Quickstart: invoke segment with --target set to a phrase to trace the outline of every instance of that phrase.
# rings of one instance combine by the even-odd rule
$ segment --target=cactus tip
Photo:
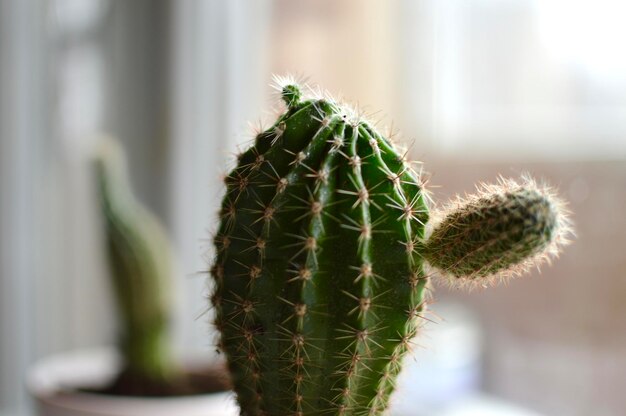
[[[283,99],[288,107],[291,108],[297,106],[300,102],[302,95],[300,88],[297,84],[291,84],[283,86],[281,94]]]

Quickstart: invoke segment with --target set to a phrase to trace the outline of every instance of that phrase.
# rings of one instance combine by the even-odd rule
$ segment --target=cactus
[[[168,240],[160,222],[133,197],[129,182],[125,157],[120,145],[111,139],[103,139],[95,163],[96,173],[104,221],[111,278],[121,320],[121,335],[119,344],[125,367],[111,389],[115,394],[158,395],[171,391],[179,376],[178,368],[171,355],[168,329],[171,317],[170,284],[170,249]]]
[[[429,290],[429,273],[425,267],[425,260],[455,281],[484,283],[494,276],[519,272],[528,264],[540,262],[564,242],[568,223],[558,200],[545,188],[528,181],[519,185],[505,181],[450,209],[427,240],[425,234],[429,217],[426,192],[420,178],[394,146],[353,110],[323,94],[306,98],[301,87],[288,80],[279,80],[279,89],[287,109],[270,128],[258,134],[253,145],[239,156],[237,166],[225,177],[226,191],[220,213],[221,222],[215,237],[216,256],[211,271],[214,283],[212,296],[220,349],[226,353],[242,415],[379,415],[386,410],[404,356],[423,321]]]

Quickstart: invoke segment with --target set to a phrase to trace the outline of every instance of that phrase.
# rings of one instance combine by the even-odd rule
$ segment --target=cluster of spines
[[[239,164],[226,178],[227,191],[221,213],[222,223],[215,239],[217,258],[212,270],[215,286],[212,300],[216,310],[216,324],[221,334],[220,345],[227,355],[240,405],[244,414],[379,414],[386,408],[400,365],[400,360],[417,328],[424,300],[426,282],[416,244],[423,234],[427,213],[419,180],[390,144],[366,122],[348,115],[349,110],[327,99],[301,100],[300,90],[292,85],[285,85],[282,94],[289,108],[270,129],[259,134],[254,145],[239,157]]]

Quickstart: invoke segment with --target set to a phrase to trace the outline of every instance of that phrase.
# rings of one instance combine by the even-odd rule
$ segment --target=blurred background
[[[219,179],[235,152],[252,139],[252,127],[271,119],[276,102],[269,85],[272,74],[297,74],[357,104],[400,135],[415,159],[424,160],[436,201],[443,202],[457,193],[473,191],[473,183],[529,172],[558,187],[574,214],[577,238],[557,263],[502,287],[467,294],[438,285],[432,320],[404,374],[395,403],[397,414],[596,416],[626,415],[626,144],[626,4],[614,1],[540,0],[259,0],[255,1],[95,0],[0,0],[0,415],[30,415],[30,404],[24,388],[24,374],[33,362],[50,354],[111,343],[116,329],[107,280],[98,212],[89,161],[96,136],[103,131],[121,139],[129,155],[133,185],[141,200],[164,221],[176,247],[178,298],[175,338],[178,349],[197,348],[213,353],[204,296],[207,243],[220,198]]]

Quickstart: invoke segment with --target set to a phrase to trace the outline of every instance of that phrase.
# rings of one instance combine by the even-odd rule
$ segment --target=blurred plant
[[[381,414],[387,407],[404,354],[408,352],[425,314],[429,280],[424,261],[441,270],[452,282],[483,285],[499,277],[514,275],[558,253],[571,229],[563,205],[548,188],[524,178],[520,183],[502,179],[498,185],[484,185],[478,194],[456,202],[447,208],[427,240],[424,233],[429,217],[426,191],[419,175],[389,141],[358,113],[321,92],[305,98],[302,88],[290,79],[276,80],[287,109],[270,128],[258,134],[253,145],[239,156],[237,165],[225,178],[227,190],[220,213],[221,223],[215,238],[216,258],[211,271],[216,285],[211,299],[216,311],[215,323],[220,333],[219,347],[226,353],[242,415],[322,415]]]
[[[131,192],[124,152],[120,145],[111,138],[102,139],[95,163],[100,195],[101,207],[104,217],[110,274],[121,320],[121,336],[118,344],[123,356],[124,369],[110,389],[112,393],[138,395],[159,395],[169,393],[180,381],[181,375],[170,350],[169,327],[171,316],[171,249],[165,232],[159,221],[138,202]]]

